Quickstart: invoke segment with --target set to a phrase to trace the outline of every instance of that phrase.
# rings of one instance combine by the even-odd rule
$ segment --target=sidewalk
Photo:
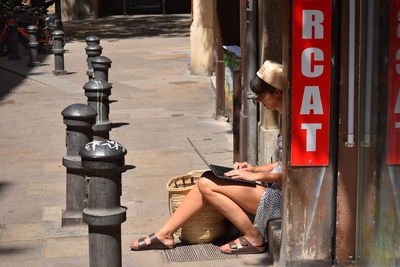
[[[102,20],[64,23],[69,41],[66,45],[65,68],[70,74],[63,76],[53,76],[54,60],[52,55],[42,56],[42,66],[31,69],[26,67],[27,53],[20,48],[22,60],[10,61],[5,57],[0,57],[0,78],[2,82],[0,105],[0,139],[1,143],[0,156],[0,266],[88,266],[88,251],[87,226],[61,228],[61,211],[65,206],[65,169],[62,165],[61,159],[65,153],[65,126],[62,121],[61,111],[70,104],[87,102],[82,86],[87,80],[84,36],[95,35],[101,37],[102,53],[113,61],[108,80],[113,84],[110,111],[110,119],[116,127],[110,133],[110,138],[122,144],[128,151],[125,162],[136,167],[123,174],[123,189],[121,204],[128,207],[126,222],[122,223],[122,242],[123,266],[222,266],[267,265],[269,254],[241,256],[237,258],[177,263],[167,263],[164,251],[131,252],[128,245],[131,241],[157,230],[169,216],[166,182],[172,177],[205,167],[188,143],[186,137],[192,138],[210,161],[223,165],[232,164],[232,137],[228,123],[214,120],[213,115],[215,105],[209,77],[191,75],[188,69],[189,57],[189,29],[190,15],[172,16],[145,16],[113,17]],[[156,31],[157,20],[166,23],[170,31]],[[93,24],[100,30],[95,32]]]

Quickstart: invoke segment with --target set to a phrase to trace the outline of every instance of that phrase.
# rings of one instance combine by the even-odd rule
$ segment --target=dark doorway
[[[117,15],[121,15],[125,13],[131,15],[140,14],[160,14],[164,13],[171,14],[182,14],[191,12],[191,0],[126,0],[122,0],[108,1],[102,0],[102,7],[101,16]],[[124,3],[125,5],[125,12],[124,11]]]

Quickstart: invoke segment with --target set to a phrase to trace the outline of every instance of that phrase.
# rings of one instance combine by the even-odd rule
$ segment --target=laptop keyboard
[[[214,165],[211,164],[210,166],[212,169],[212,170],[216,176],[224,176],[225,173],[230,171],[234,169],[232,168],[222,166]]]

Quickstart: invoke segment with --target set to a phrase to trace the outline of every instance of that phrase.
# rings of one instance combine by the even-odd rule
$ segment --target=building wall
[[[210,75],[214,69],[215,43],[214,45],[215,36],[214,38],[215,16],[215,0],[193,0],[192,3],[192,23],[190,29],[190,42],[191,46],[190,51],[190,69],[192,74],[199,75]]]
[[[266,60],[272,60],[279,63],[282,63],[282,34],[281,30],[282,16],[282,1],[278,0],[269,0],[265,1],[259,1],[259,47],[260,65]],[[267,109],[260,105],[260,118],[258,136],[258,164],[260,165],[276,161],[278,157],[276,142],[276,137],[279,133],[279,120],[277,112],[267,110]]]
[[[64,21],[86,19],[93,18],[97,17],[97,12],[98,10],[97,5],[98,1],[96,0],[91,1],[81,0],[64,0],[59,2],[61,2],[61,12],[62,18]]]
[[[325,57],[326,62],[325,67],[332,70],[333,75],[330,79],[332,96],[329,102],[324,102],[331,108],[330,117],[326,122],[331,125],[329,134],[322,137],[328,137],[328,149],[320,149],[324,154],[327,162],[323,165],[310,166],[310,163],[293,164],[294,159],[308,159],[309,155],[298,153],[296,158],[292,154],[292,148],[299,145],[302,151],[306,151],[305,143],[298,134],[294,136],[293,132],[298,125],[292,124],[292,118],[301,112],[293,108],[292,92],[301,92],[301,87],[294,85],[295,79],[305,79],[300,76],[296,76],[291,72],[299,73],[300,65],[292,63],[299,59],[300,45],[305,44],[312,45],[312,40],[301,40],[301,34],[302,20],[295,17],[293,11],[296,15],[301,14],[305,7],[303,1],[283,1],[283,17],[285,21],[282,25],[283,39],[282,43],[283,55],[284,80],[282,121],[283,125],[283,166],[284,170],[282,191],[283,199],[282,234],[282,243],[280,253],[279,266],[332,266],[333,244],[335,217],[335,166],[337,157],[335,148],[337,143],[335,132],[337,105],[336,99],[337,97],[338,79],[336,71],[337,66],[331,64],[338,59],[333,54]],[[324,1],[315,1],[320,9]],[[333,29],[326,27],[323,32],[327,33]],[[331,17],[327,10],[324,17]],[[297,42],[295,47],[293,40]],[[337,16],[336,12],[331,14]]]
[[[114,15],[124,15],[124,0],[118,0],[109,1],[105,0],[62,0],[61,3],[62,16],[63,20],[73,20],[86,19]],[[191,0],[126,0],[125,12],[129,15],[140,14],[161,14],[163,13],[170,14],[191,13]]]

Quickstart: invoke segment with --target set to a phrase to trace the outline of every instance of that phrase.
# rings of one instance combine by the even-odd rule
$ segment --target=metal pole
[[[233,74],[233,119],[232,123],[233,141],[233,161],[235,162],[239,162],[240,160],[240,118],[241,96],[241,76],[240,71],[234,71]]]
[[[102,47],[98,44],[100,44],[100,40],[98,37],[94,36],[90,36],[86,38],[87,47],[85,49],[87,56],[87,61],[88,69],[86,73],[87,73],[89,80],[93,79],[94,77],[94,73],[91,61],[94,58],[101,55],[102,51]]]
[[[81,224],[83,223],[82,216],[82,211],[86,206],[87,198],[85,176],[84,171],[81,165],[81,158],[79,155],[79,151],[83,148],[85,144],[93,140],[93,133],[92,126],[95,122],[95,119],[97,114],[95,110],[87,105],[83,104],[74,104],[69,106],[62,111],[63,120],[67,127],[66,132],[66,142],[67,152],[63,159],[63,165],[67,168],[66,187],[66,208],[62,213],[62,227]]]
[[[52,49],[54,56],[54,65],[55,69],[53,72],[54,75],[65,75],[68,73],[67,72],[64,68],[64,51],[65,53],[64,46],[64,32],[60,30],[57,30],[53,32],[53,40],[54,38],[53,45],[53,49]]]
[[[97,80],[103,80],[108,82],[108,73],[109,69],[111,66],[112,61],[108,58],[104,56],[97,56],[99,57],[94,57],[91,61],[94,72],[94,78]]]
[[[108,98],[111,93],[112,86],[106,80],[100,80],[94,79],[87,82],[84,86],[85,94],[88,100],[88,105],[95,109],[97,113],[96,122],[93,128],[93,140],[100,140],[109,139],[109,132],[111,129],[112,122],[109,119],[109,100]]]
[[[365,96],[365,103],[364,126],[364,133],[362,137],[363,146],[368,147],[371,145],[371,133],[372,117],[371,113],[372,109],[372,102],[373,70],[373,66],[374,40],[375,42],[373,33],[374,29],[375,12],[373,2],[367,2],[367,19],[366,46],[365,73],[366,71],[365,80]]]
[[[351,147],[355,146],[354,137],[354,123],[355,107],[354,103],[355,97],[355,48],[355,25],[356,15],[355,0],[350,0],[349,3],[349,43],[348,74],[348,130],[347,137],[346,146]]]
[[[55,0],[55,13],[59,16],[57,17],[61,20],[59,21],[62,21],[61,10],[61,0]]]
[[[37,61],[38,53],[38,47],[39,45],[37,41],[37,37],[38,27],[34,25],[31,25],[26,28],[26,29],[29,34],[29,40],[27,46],[29,49],[29,58],[28,67],[40,66],[40,62]]]
[[[127,5],[126,0],[123,0],[123,15],[126,16],[127,14]]]
[[[220,117],[225,116],[225,87],[224,89],[225,83],[225,75],[224,58],[224,54],[222,38],[221,27],[219,20],[220,20],[216,3],[215,1],[215,34],[216,52],[217,52],[215,68],[216,82],[216,102],[215,100],[216,106],[216,118]]]
[[[91,45],[95,44],[99,45],[100,43],[100,38],[96,36],[89,36],[85,39],[85,43],[86,42],[88,46]]]
[[[87,171],[87,175],[90,177],[88,207],[83,210],[83,221],[88,224],[89,230],[89,263],[91,267],[107,267],[111,266],[115,267],[122,266],[121,245],[121,225],[126,219],[126,208],[120,205],[121,185],[121,174],[124,163],[124,157],[128,151],[120,144],[113,141],[105,140],[103,141],[94,141],[89,143],[81,150],[80,154],[82,158],[82,165]]]
[[[257,104],[253,100],[254,94],[250,88],[249,83],[253,78],[256,74],[257,69],[258,65],[258,40],[257,31],[258,21],[257,17],[258,13],[257,2],[256,0],[249,0],[248,4],[247,15],[247,19],[248,23],[247,28],[247,72],[248,82],[244,86],[247,91],[247,161],[253,164],[258,164],[257,154],[258,156],[257,147]]]
[[[162,6],[162,14],[166,14],[167,13],[166,10],[166,0],[162,0],[161,2]]]
[[[247,100],[246,102],[247,96],[247,90],[245,87],[247,80],[247,39],[242,37],[240,41],[241,53],[241,80],[240,78],[241,90],[240,95],[241,99],[241,103],[239,115],[239,161],[247,161]],[[246,36],[247,30],[247,1],[240,1],[240,36]]]

